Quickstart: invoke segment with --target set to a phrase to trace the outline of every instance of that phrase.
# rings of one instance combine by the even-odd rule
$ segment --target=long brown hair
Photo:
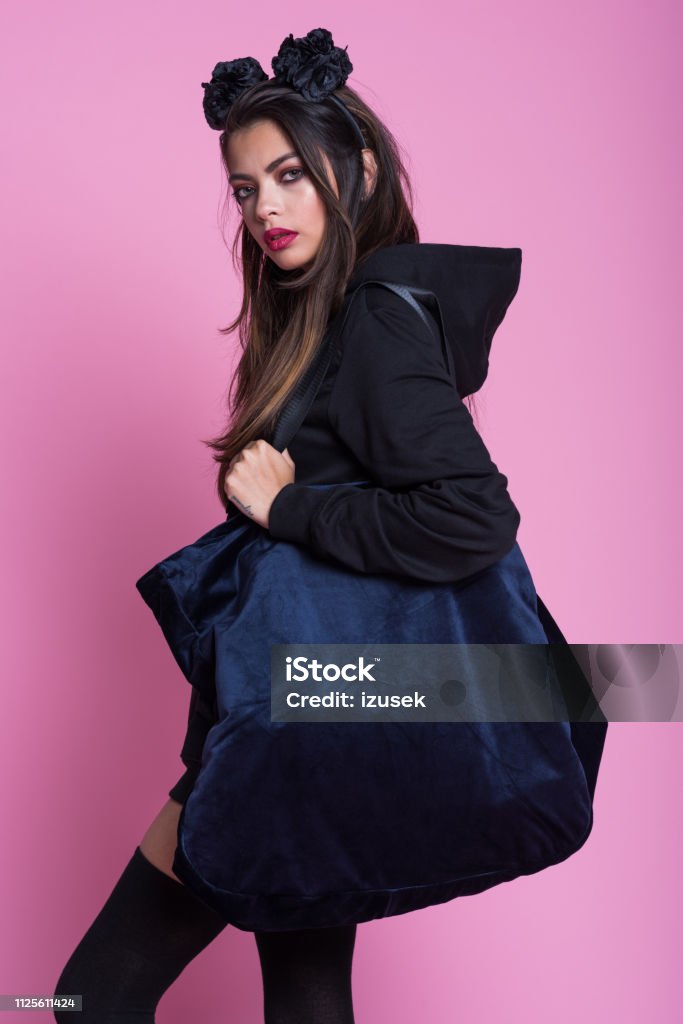
[[[218,464],[217,491],[224,508],[229,508],[224,486],[231,459],[252,440],[269,435],[285,402],[314,357],[329,322],[341,306],[349,278],[358,264],[375,250],[393,244],[419,242],[419,231],[412,215],[413,191],[395,138],[354,90],[344,85],[335,92],[355,116],[376,159],[377,171],[372,190],[366,194],[361,152],[352,126],[334,103],[308,101],[298,91],[269,79],[247,89],[231,106],[220,139],[221,158],[227,175],[227,143],[231,133],[259,121],[272,120],[289,137],[326,208],[326,229],[321,246],[306,270],[284,271],[266,256],[243,222],[231,246],[233,263],[242,272],[244,286],[242,306],[235,320],[219,332],[224,335],[238,329],[242,353],[226,397],[233,414],[223,435],[203,442],[215,450],[214,459]],[[322,154],[326,154],[336,179],[338,199],[327,174]]]

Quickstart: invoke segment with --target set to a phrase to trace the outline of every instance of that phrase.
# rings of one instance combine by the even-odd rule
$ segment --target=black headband
[[[329,97],[352,125],[361,148],[366,148],[366,142],[359,124],[344,102],[333,91],[344,85],[353,67],[345,49],[335,46],[330,32],[323,28],[312,29],[305,37],[295,39],[291,33],[281,44],[277,54],[272,60],[273,80],[292,87],[313,102],[321,102]],[[208,125],[215,130],[223,130],[229,108],[244,91],[269,78],[260,64],[253,56],[218,63],[214,68],[210,82],[201,84],[204,90],[203,109]]]

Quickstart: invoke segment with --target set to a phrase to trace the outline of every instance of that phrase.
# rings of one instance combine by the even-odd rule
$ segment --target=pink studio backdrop
[[[237,340],[217,333],[234,315],[240,291],[218,228],[222,185],[217,138],[202,119],[200,86],[218,60],[253,54],[267,69],[284,35],[327,26],[355,63],[350,81],[380,112],[403,145],[415,186],[422,241],[522,247],[521,287],[494,341],[490,378],[477,400],[480,428],[522,514],[520,542],[540,592],[572,643],[680,642],[681,231],[680,6],[673,2],[422,3],[413,15],[391,3],[225,5],[123,3],[15,4],[3,14],[2,253],[3,623],[1,993],[50,993],[67,957],[100,907],[182,769],[179,755],[190,691],[133,583],[156,562],[221,521],[210,451],[200,443],[223,427],[223,399]],[[682,731],[675,724],[612,724],[596,794],[594,831],[584,849],[561,865],[468,899],[358,927],[353,987],[358,1021],[614,1022],[674,1021],[683,1010],[676,950],[683,941],[680,874]],[[261,1021],[260,972],[253,936],[228,927],[162,998],[159,1021]]]

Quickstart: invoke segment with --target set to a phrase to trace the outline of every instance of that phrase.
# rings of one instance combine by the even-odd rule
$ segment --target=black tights
[[[154,866],[137,847],[110,895],[67,962],[55,987],[55,995],[82,995],[83,1010],[78,1015],[79,1024],[153,1024],[158,1001],[185,968],[229,923],[190,892],[188,888]],[[264,1024],[353,1024],[351,970],[357,925],[284,932],[254,932],[263,975]],[[73,1024],[76,1016],[69,1010],[54,1012],[57,1024]]]

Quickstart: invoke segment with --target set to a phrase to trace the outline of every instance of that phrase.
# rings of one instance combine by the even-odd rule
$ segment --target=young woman
[[[421,245],[410,208],[411,190],[396,144],[386,127],[345,81],[352,64],[323,28],[297,40],[287,37],[273,62],[275,78],[268,78],[253,57],[218,64],[205,88],[204,111],[209,125],[220,132],[221,151],[241,226],[237,234],[245,292],[239,315],[226,331],[239,327],[243,353],[236,374],[231,427],[211,443],[219,463],[218,494],[227,512],[237,509],[273,536],[307,548],[318,556],[362,573],[382,573],[420,581],[458,581],[496,564],[514,548],[520,517],[507,491],[507,480],[495,467],[454,384],[434,336],[420,330],[402,299],[374,285],[363,288],[314,402],[289,447],[279,452],[268,440],[294,391],[313,361],[330,322],[355,286],[378,278],[422,286],[438,296],[448,332],[465,332],[467,315],[453,295],[453,282],[473,259],[472,297],[483,339],[481,351],[465,353],[456,369],[465,396],[478,389],[486,375],[487,345],[517,287],[519,250],[478,250],[446,245]],[[57,984],[57,993],[83,993],[82,1021],[152,1021],[160,997],[189,962],[230,922],[187,890],[173,871],[179,815],[198,775],[205,738],[216,717],[215,701],[193,688],[182,759],[187,769],[142,839],[109,898],[67,963]],[[351,970],[356,924],[339,927],[255,933],[262,970],[266,1024],[346,1024],[353,1021]],[[346,484],[369,476],[376,485],[363,490]],[[485,277],[493,266],[495,287]]]

